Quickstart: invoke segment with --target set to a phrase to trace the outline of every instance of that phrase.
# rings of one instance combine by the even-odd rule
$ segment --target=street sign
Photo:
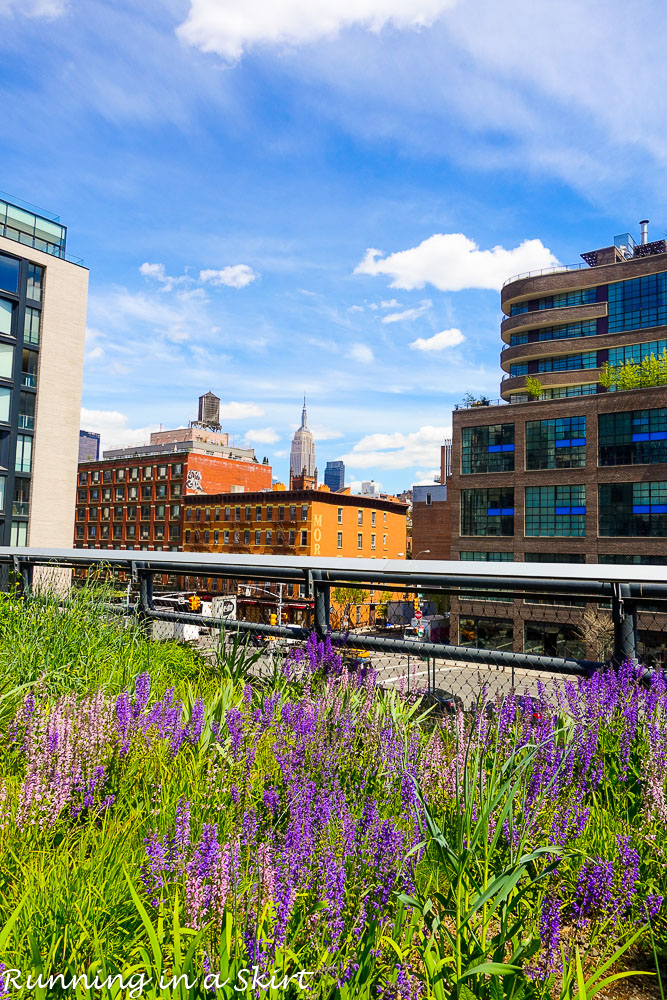
[[[415,612],[413,617],[418,621],[422,619],[423,615],[424,614],[420,611],[415,611]]]

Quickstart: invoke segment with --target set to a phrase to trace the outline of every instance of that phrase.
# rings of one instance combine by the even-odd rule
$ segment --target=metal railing
[[[349,559],[156,552],[141,550],[58,550],[0,547],[0,572],[4,589],[18,586],[24,593],[48,591],[51,584],[59,594],[68,593],[73,583],[107,574],[126,585],[132,600],[103,605],[108,613],[135,616],[151,638],[175,638],[175,624],[257,637],[273,637],[303,644],[313,632],[321,639],[328,637],[347,655],[373,657],[373,668],[383,684],[409,687],[425,677],[428,689],[480,690],[480,685],[501,691],[522,683],[528,688],[562,674],[585,676],[607,664],[640,659],[640,636],[645,634],[667,651],[667,584],[663,583],[665,567],[455,561]],[[196,593],[215,610],[215,598],[236,598],[235,618],[165,607],[158,588],[166,586],[171,592]],[[249,617],[259,591],[273,592],[275,599],[263,601],[267,608],[285,613],[298,606],[301,619],[291,624]],[[359,595],[361,588],[375,598],[367,604],[357,596],[356,613],[340,611],[340,594]],[[415,596],[427,612],[423,626],[412,611]],[[559,628],[565,637],[562,648],[546,649]],[[601,629],[594,655],[590,656],[591,630]],[[545,635],[543,652],[536,652],[535,636]],[[579,650],[579,655],[568,655],[568,645]],[[655,658],[651,661],[662,669],[667,663]],[[493,645],[488,636],[505,636]],[[390,605],[399,615],[391,620]],[[245,605],[243,591],[252,595]],[[171,624],[171,633],[159,632]]]
[[[550,274],[580,270],[589,268],[588,264],[584,262],[579,262],[569,265],[560,265],[542,269],[535,270],[514,275],[503,282],[502,288],[513,282],[524,278]]]

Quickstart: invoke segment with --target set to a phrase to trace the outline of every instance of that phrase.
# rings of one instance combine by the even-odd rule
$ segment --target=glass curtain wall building
[[[73,529],[88,271],[66,256],[67,229],[54,217],[23,204],[0,200],[0,544],[19,546],[40,545],[70,547]]]

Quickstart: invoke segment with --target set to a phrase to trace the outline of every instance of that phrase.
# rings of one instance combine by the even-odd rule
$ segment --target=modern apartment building
[[[87,299],[88,271],[66,253],[67,231],[58,218],[24,204],[0,199],[0,545],[70,547],[73,530]]]
[[[272,468],[265,462],[259,464],[252,449],[230,446],[228,434],[209,429],[215,412],[209,411],[204,421],[192,421],[188,427],[151,433],[149,444],[105,451],[101,460],[83,462],[79,465],[76,510],[75,547],[164,550],[179,551],[182,547],[183,499],[190,495],[214,494],[223,491],[236,495],[251,491],[271,488]],[[209,393],[201,399],[210,406]]]
[[[330,461],[326,463],[324,479],[324,483],[331,490],[335,492],[343,489],[345,484],[345,468],[344,461]]]
[[[599,382],[601,367],[661,354],[667,347],[667,245],[664,240],[648,243],[643,223],[643,241],[637,245],[627,233],[612,246],[583,254],[585,264],[512,279],[502,288],[502,368],[501,396],[508,405],[473,405],[455,410],[453,421],[452,476],[447,481],[452,532],[451,557],[465,560],[667,564],[667,386],[608,392]],[[578,613],[543,600],[502,602],[487,594],[476,601],[452,602],[452,640],[484,646],[550,653],[587,655],[577,622]],[[639,624],[645,655],[662,656],[667,615]],[[540,379],[539,399],[529,398],[527,379]]]

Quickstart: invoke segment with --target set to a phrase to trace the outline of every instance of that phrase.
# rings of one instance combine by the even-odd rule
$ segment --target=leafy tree
[[[358,605],[366,603],[369,593],[361,588],[349,587],[351,588],[339,588],[334,589],[331,595],[335,603],[342,605]]]
[[[531,400],[538,400],[543,390],[542,382],[539,379],[529,376],[526,381],[526,390]]]

